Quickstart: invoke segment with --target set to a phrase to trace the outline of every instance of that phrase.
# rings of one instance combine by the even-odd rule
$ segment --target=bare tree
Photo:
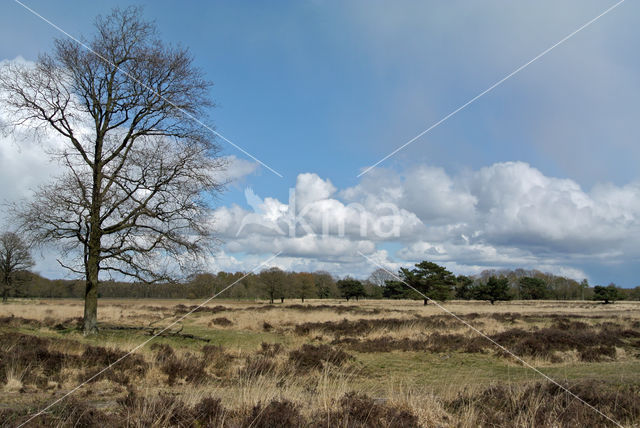
[[[395,276],[386,270],[381,268],[378,268],[371,273],[367,280],[373,284],[381,287],[385,286],[387,281],[392,281],[397,280]]]
[[[139,19],[140,9],[129,8],[125,10],[116,9],[107,17],[98,17],[95,24],[97,32],[86,49],[71,40],[57,40],[52,55],[41,55],[34,67],[10,64],[0,72],[0,90],[4,95],[4,106],[14,120],[10,125],[42,129],[62,136],[65,144],[53,152],[53,156],[64,168],[65,173],[37,191],[33,200],[16,208],[25,228],[39,242],[57,241],[63,251],[61,265],[86,278],[84,318],[84,333],[97,332],[98,281],[102,274],[117,273],[148,282],[166,280],[180,273],[186,262],[197,259],[212,241],[208,215],[210,198],[223,189],[214,174],[225,166],[211,137],[194,119],[204,119],[206,109],[212,105],[208,93],[210,85],[194,65],[187,49],[165,45],[156,37],[155,26]]]
[[[16,233],[10,232],[5,232],[0,237],[0,279],[2,282],[2,300],[4,304],[8,299],[9,293],[16,293],[19,286],[23,281],[27,272],[34,264],[27,244]]]

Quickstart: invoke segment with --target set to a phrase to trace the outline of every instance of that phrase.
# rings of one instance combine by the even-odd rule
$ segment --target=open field
[[[280,304],[220,300],[211,302],[129,356],[30,423],[34,426],[327,426],[462,426],[616,426],[611,422],[435,306],[413,301],[357,301],[318,300]],[[447,302],[446,307],[625,427],[640,426],[640,302],[628,302],[605,305],[588,302],[543,302],[498,303]],[[100,300],[101,331],[96,337],[83,337],[77,327],[83,304],[78,300],[14,301],[0,306],[0,382],[3,387],[0,416],[5,426],[14,426],[63,395],[195,307],[196,301],[158,300]]]

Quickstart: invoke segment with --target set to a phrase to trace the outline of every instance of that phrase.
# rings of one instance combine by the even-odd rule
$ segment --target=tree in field
[[[400,281],[394,280],[387,280],[383,289],[382,293],[384,298],[395,299],[403,299],[408,298],[408,295],[411,290],[404,284]]]
[[[488,301],[493,304],[497,301],[504,301],[511,300],[511,296],[509,293],[510,288],[508,278],[498,278],[494,276],[491,276],[486,283],[481,283],[472,288],[472,294],[475,299]]]
[[[605,287],[601,286],[595,286],[594,291],[593,300],[601,300],[605,304],[613,303],[618,300],[622,300],[624,296],[622,294],[615,284],[612,283]]]
[[[28,246],[16,233],[10,232],[5,232],[0,237],[0,278],[2,290],[2,302],[6,303],[10,294],[18,294],[18,289],[24,282],[28,273],[27,271],[34,265]]]
[[[331,297],[332,296],[337,296],[337,292],[335,282],[332,276],[326,272],[320,271],[313,274],[316,290],[317,288],[318,297],[322,299]]]
[[[274,303],[274,298],[280,298],[283,303],[287,278],[287,274],[277,267],[274,267],[263,271],[259,275],[259,279],[263,286],[265,292],[271,303]]]
[[[300,298],[302,303],[304,303],[305,298],[313,297],[317,294],[317,290],[313,276],[313,274],[304,272],[301,272],[296,274],[292,274],[292,279],[295,283],[294,289],[296,296]]]
[[[212,242],[208,199],[223,189],[215,174],[225,167],[212,138],[194,119],[205,119],[207,108],[211,106],[208,92],[210,85],[195,66],[188,50],[164,44],[156,35],[154,25],[139,19],[140,9],[130,8],[125,10],[115,9],[110,15],[96,19],[96,35],[87,43],[91,52],[70,40],[56,40],[52,54],[40,56],[34,67],[10,63],[0,70],[0,90],[2,105],[12,119],[14,127],[38,129],[62,137],[62,145],[54,149],[53,157],[64,172],[37,191],[31,201],[16,207],[24,229],[32,234],[35,243],[56,242],[63,251],[61,265],[86,279],[84,318],[84,334],[97,332],[97,304],[99,280],[106,274],[121,274],[147,283],[175,278],[195,261]]]
[[[456,277],[444,267],[432,262],[424,261],[415,265],[415,269],[400,268],[399,277],[407,284],[422,294],[423,302],[426,306],[429,299],[444,301],[450,297],[452,290],[456,283]]]
[[[474,282],[473,278],[463,275],[459,275],[456,277],[455,292],[455,296],[457,299],[468,300],[473,298],[473,290],[472,292]]]
[[[518,284],[519,286],[521,298],[525,300],[532,300],[545,299],[550,297],[550,291],[545,281],[539,278],[531,277],[521,277]]]
[[[364,288],[361,281],[348,277],[335,282],[342,296],[348,301],[352,298],[358,299],[366,295]]]

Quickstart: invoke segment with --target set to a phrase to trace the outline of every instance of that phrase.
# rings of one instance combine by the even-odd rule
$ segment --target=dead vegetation
[[[536,382],[525,386],[503,385],[495,385],[473,394],[463,394],[446,404],[452,414],[472,410],[476,417],[475,421],[481,426],[510,426],[563,427],[616,426],[611,421],[589,407],[559,386],[552,383]],[[640,385],[615,386],[610,383],[591,380],[571,383],[562,386],[615,421],[623,423],[640,419]]]
[[[348,306],[339,304],[280,305],[224,304],[194,312],[180,328],[180,334],[167,335],[126,357],[128,350],[149,337],[146,329],[152,317],[120,317],[123,311],[143,314],[142,306],[170,321],[176,312],[187,313],[193,306],[168,303],[163,306],[145,304],[127,311],[124,302],[109,315],[123,320],[106,325],[101,341],[89,342],[77,330],[77,318],[59,315],[56,308],[31,319],[0,314],[0,382],[7,405],[0,406],[0,419],[5,427],[18,425],[34,412],[86,380],[93,378],[86,386],[34,421],[36,426],[99,426],[133,427],[150,426],[298,427],[526,426],[547,427],[609,426],[613,424],[551,382],[536,381],[534,373],[512,379],[500,377],[500,367],[518,368],[515,359],[449,316],[411,309]],[[640,355],[640,321],[633,311],[560,313],[524,311],[481,312],[475,307],[462,317],[512,352],[534,364],[580,370],[582,378],[562,382],[574,393],[624,426],[640,422],[640,379],[629,372],[598,372],[609,364],[634,368]],[[466,363],[495,365],[497,376],[484,383],[474,383],[455,372]],[[433,380],[419,370],[427,361],[436,362],[431,374],[441,370],[446,386],[430,386]]]
[[[289,352],[289,360],[297,370],[302,372],[322,368],[326,364],[330,364],[336,366],[341,366],[354,357],[341,350],[325,344],[318,345],[304,344],[300,349]]]

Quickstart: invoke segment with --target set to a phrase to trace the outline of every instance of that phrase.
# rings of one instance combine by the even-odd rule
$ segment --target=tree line
[[[625,299],[640,300],[640,286],[633,289],[622,289],[611,282],[607,287],[599,285],[591,287],[586,279],[580,281],[535,270],[518,269],[514,270],[486,270],[475,276],[455,275],[444,267],[430,261],[424,261],[415,265],[413,269],[401,268],[396,276],[379,268],[373,276],[384,281],[383,297],[394,299],[422,299],[425,305],[431,300],[442,301],[451,299],[466,300],[483,300],[493,304],[497,301],[521,300],[597,300],[609,303]]]
[[[600,300],[607,303],[623,299],[640,301],[640,286],[633,289],[623,289],[613,285],[591,287],[586,280],[579,281],[534,270],[518,270],[485,271],[475,276],[455,275],[442,266],[424,260],[411,269],[402,267],[395,275],[378,268],[366,279],[362,280],[350,277],[337,278],[327,272],[287,272],[277,268],[271,268],[258,273],[230,272],[200,273],[180,282],[166,282],[152,283],[105,280],[100,283],[98,296],[104,298],[131,298],[204,299],[219,293],[232,284],[220,297],[233,299],[266,300],[272,303],[296,300],[304,303],[306,299],[345,299],[349,301],[363,299],[407,299],[422,300],[426,305],[431,300],[439,301],[456,300],[479,300],[491,302],[513,300]],[[83,298],[86,285],[84,280],[48,279],[24,269],[6,273],[6,244],[13,240],[0,240],[0,250],[2,281],[2,296],[9,297],[55,298]],[[25,266],[32,266],[32,260],[28,258]]]

